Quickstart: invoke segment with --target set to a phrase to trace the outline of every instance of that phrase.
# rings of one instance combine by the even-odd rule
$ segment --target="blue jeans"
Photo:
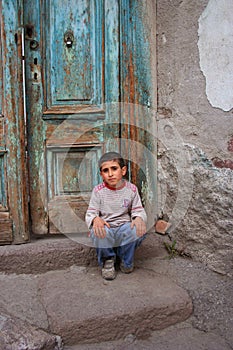
[[[134,258],[134,254],[136,249],[141,243],[145,239],[145,235],[139,238],[136,234],[136,227],[130,228],[131,222],[122,225],[118,227],[113,228],[109,228],[105,226],[106,234],[106,238],[99,238],[95,236],[93,230],[91,230],[91,238],[96,248],[97,256],[98,260],[98,264],[102,267],[106,259],[114,259],[116,262],[116,256],[118,256],[123,263],[124,267],[129,268],[133,266]]]

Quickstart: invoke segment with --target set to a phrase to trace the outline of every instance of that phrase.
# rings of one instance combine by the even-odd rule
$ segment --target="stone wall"
[[[195,259],[201,260],[220,273],[231,274],[233,263],[233,218],[232,199],[233,177],[233,113],[230,96],[233,96],[232,87],[227,89],[228,83],[225,76],[227,69],[231,75],[233,71],[232,55],[227,55],[225,43],[229,41],[229,15],[232,1],[228,0],[221,2],[224,11],[215,12],[214,0],[157,0],[157,35],[158,99],[158,138],[159,142],[158,157],[158,184],[159,210],[167,216],[172,224],[171,229],[172,238],[177,240],[177,245],[187,252]],[[211,30],[214,36],[214,20],[217,26],[221,23],[225,23],[226,29],[218,40],[214,41]],[[214,98],[214,89],[223,96]],[[209,91],[209,84],[216,87]],[[214,49],[216,53],[216,61],[213,53]],[[229,62],[224,61],[226,55]],[[216,70],[216,78],[213,74]]]

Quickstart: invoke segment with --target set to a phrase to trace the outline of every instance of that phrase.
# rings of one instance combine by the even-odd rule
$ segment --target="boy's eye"
[[[113,171],[115,171],[119,168],[116,166],[111,167],[109,170],[109,168],[105,168],[101,170],[101,172],[106,173],[108,173],[110,169]]]

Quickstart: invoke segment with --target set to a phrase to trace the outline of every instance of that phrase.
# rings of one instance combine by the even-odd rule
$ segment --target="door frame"
[[[2,143],[5,170],[4,171],[5,178],[3,186],[7,197],[5,209],[0,215],[5,215],[6,235],[5,239],[2,243],[24,243],[29,241],[29,220],[28,203],[27,180],[27,170],[26,147],[25,108],[24,81],[24,62],[23,44],[22,13],[22,0],[16,1],[8,0],[0,3],[1,22],[2,66],[3,66],[2,83],[3,87],[2,104],[2,117],[4,128],[4,146]]]

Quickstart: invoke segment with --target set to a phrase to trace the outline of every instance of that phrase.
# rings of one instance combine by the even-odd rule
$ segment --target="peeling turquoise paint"
[[[17,103],[23,98],[17,80],[13,70],[16,66],[20,72],[19,60],[16,53],[18,36],[24,27],[25,39],[26,89],[27,109],[27,138],[29,175],[30,203],[33,233],[48,233],[50,200],[57,199],[57,182],[60,175],[56,161],[61,153],[66,153],[71,147],[78,161],[80,153],[88,153],[93,145],[97,159],[103,151],[120,149],[120,139],[125,137],[123,129],[127,130],[127,137],[146,146],[148,150],[153,151],[153,139],[147,135],[149,115],[149,109],[139,114],[136,107],[132,112],[131,119],[124,119],[120,102],[146,106],[150,103],[151,80],[150,73],[150,52],[146,28],[143,21],[141,1],[114,0],[55,0],[47,1],[35,0],[32,4],[30,0],[19,1],[5,0],[4,5],[7,39],[4,55],[8,57],[7,66],[5,71],[6,79],[4,98],[9,102],[6,108],[6,114],[11,115],[7,128],[7,141],[10,146],[8,160],[9,183],[17,182],[16,201],[11,201],[12,209],[17,210],[22,222],[24,216],[19,212],[24,203],[24,199],[20,194],[21,186],[26,186],[22,178],[21,163],[25,156],[22,147],[22,112]],[[75,178],[75,170],[70,172],[65,178],[65,193],[73,193],[80,183],[80,178]],[[95,160],[87,173],[93,185],[99,180],[96,170],[97,164]],[[139,171],[135,176],[140,186],[145,176]],[[149,172],[152,163],[147,158],[144,169]],[[91,112],[81,110],[91,106]],[[128,124],[133,120],[135,129]],[[138,154],[138,158],[143,159],[144,154]],[[149,185],[153,184],[150,176]],[[87,181],[89,189],[92,184]],[[10,195],[13,199],[13,190]],[[149,184],[144,183],[144,188]],[[70,41],[68,45],[67,37]]]
[[[132,44],[134,72],[136,79],[137,88],[138,92],[138,103],[144,106],[149,106],[151,99],[151,91],[152,87],[151,76],[151,59],[150,55],[151,53],[150,49],[150,45],[148,37],[148,30],[145,25],[146,16],[145,18],[144,13],[143,5],[142,1],[134,0],[135,1],[130,1],[131,5],[130,9],[131,11],[131,21],[133,29],[132,32]]]
[[[25,150],[24,137],[25,135],[24,122],[22,84],[22,57],[21,44],[22,40],[21,33],[22,20],[21,1],[6,0],[1,2],[1,41],[2,57],[4,57],[3,82],[2,105],[5,126],[4,131],[5,148],[9,151],[5,153],[4,162],[6,168],[5,175],[6,203],[10,211],[10,215],[14,222],[14,241],[18,243],[25,242],[28,238],[27,197],[25,187],[26,168],[25,159]]]
[[[152,115],[150,108],[152,104],[152,97],[151,54],[149,39],[149,30],[151,29],[146,21],[148,20],[145,13],[145,3],[139,0],[130,1],[121,0],[121,16],[120,16],[122,31],[122,44],[120,56],[122,61],[121,70],[121,78],[123,82],[121,92],[121,99],[126,102],[132,104],[128,109],[130,110],[129,114],[122,118],[122,129],[126,138],[132,141],[128,143],[128,151],[126,152],[136,163],[140,165],[140,169],[136,175],[130,173],[130,175],[139,188],[143,193],[144,202],[150,203],[152,208],[151,213],[155,212],[156,204],[156,143],[155,120]],[[127,122],[132,125],[127,127]]]

